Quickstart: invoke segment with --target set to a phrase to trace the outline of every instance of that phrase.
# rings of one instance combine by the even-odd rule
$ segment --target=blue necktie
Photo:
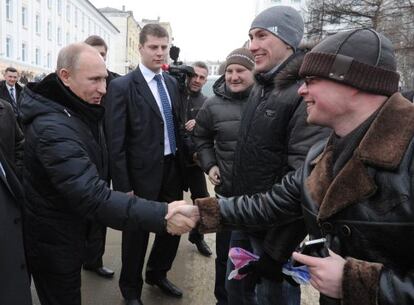
[[[18,112],[17,107],[17,105],[14,93],[14,89],[12,86],[10,89],[10,95],[12,99],[12,103],[11,104],[14,112],[17,117]]]
[[[157,83],[158,92],[161,100],[162,108],[166,123],[167,130],[169,139],[170,147],[172,154],[176,154],[176,144],[175,137],[174,124],[171,106],[170,105],[167,94],[162,83],[162,77],[160,74],[156,74],[154,77]]]

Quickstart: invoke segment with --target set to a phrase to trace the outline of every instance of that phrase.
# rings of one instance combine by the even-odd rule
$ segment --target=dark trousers
[[[214,293],[217,301],[217,305],[227,305],[228,303],[227,293],[225,288],[226,276],[227,262],[231,235],[231,231],[224,231],[216,233],[216,254],[217,256],[215,262],[215,284]]]
[[[122,265],[119,283],[120,289],[122,294],[125,299],[133,299],[141,297],[143,282],[142,272],[149,236],[149,232],[140,230],[135,231],[122,232]],[[167,233],[162,234],[156,234],[153,246],[147,263],[146,274],[147,278],[155,279],[165,277],[167,273],[170,269],[175,258],[181,236],[174,236]],[[158,201],[169,202],[182,199],[183,195],[182,188],[182,179],[178,167],[178,163],[175,158],[167,157],[164,160],[163,178],[160,193],[157,199]]]
[[[188,183],[189,189],[191,194],[191,198],[193,202],[198,198],[209,197],[209,192],[208,194],[207,186],[204,173],[200,167],[196,165],[186,167],[186,172]],[[202,233],[201,235],[197,229],[192,229],[189,234],[189,242],[195,243],[205,238]]]
[[[233,279],[228,281],[228,276],[233,269],[234,271],[234,265],[229,258],[227,262],[226,286],[226,290],[228,298],[228,305],[258,305],[256,297],[255,288],[256,284],[253,277],[250,275],[248,275],[244,278],[240,280]],[[246,233],[236,230],[231,232],[231,237],[230,244],[229,248],[235,247],[239,247],[253,253],[253,250],[251,246],[248,238],[246,238]]]
[[[79,263],[79,266],[73,268],[73,270],[68,270],[62,273],[52,270],[49,268],[42,268],[41,270],[33,269],[31,271],[33,279],[40,302],[43,305],[81,305],[81,267]]]
[[[101,224],[94,221],[88,221],[88,232],[86,244],[84,263],[84,266],[91,269],[99,268],[103,266],[103,262],[102,258],[105,251],[106,231],[107,231],[106,226],[101,225]]]

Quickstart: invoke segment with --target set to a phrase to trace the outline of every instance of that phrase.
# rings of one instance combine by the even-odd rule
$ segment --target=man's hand
[[[196,124],[196,123],[195,119],[194,119],[187,121],[185,124],[185,129],[190,132],[192,132]]]
[[[219,169],[217,165],[215,165],[209,169],[208,177],[210,181],[213,185],[217,185],[221,184],[220,170]]]
[[[195,227],[199,219],[199,215],[198,208],[189,204],[184,201],[176,201],[168,204],[168,212],[165,218],[167,221],[167,230],[170,234],[175,235],[180,235],[190,231]]]
[[[314,257],[294,252],[292,255],[293,259],[306,265],[307,265],[311,276],[310,282],[313,287],[323,294],[330,297],[338,299],[342,299],[342,287],[343,269],[346,261],[340,256],[329,250],[330,256],[323,258]]]
[[[185,203],[185,201],[177,201],[179,202],[174,202],[171,204],[169,204],[167,216],[166,214],[165,219],[168,220],[177,214],[180,214],[190,219],[196,224],[199,220],[200,216],[198,207],[190,204]],[[175,203],[183,202],[186,204],[177,204]]]
[[[134,197],[134,191],[132,190],[126,193],[127,195],[132,197],[133,195]]]

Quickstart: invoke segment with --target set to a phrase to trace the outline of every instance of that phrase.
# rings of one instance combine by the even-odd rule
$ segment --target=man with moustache
[[[198,61],[192,64],[192,68],[194,69],[194,75],[188,77],[185,90],[181,93],[180,114],[180,123],[185,131],[185,140],[186,146],[185,156],[186,174],[189,190],[191,194],[191,198],[193,202],[197,198],[209,196],[204,173],[202,169],[200,168],[194,144],[191,136],[196,125],[196,116],[207,98],[202,92],[203,87],[207,81],[208,71],[207,65],[204,62]],[[205,241],[203,235],[196,230],[192,230],[189,235],[189,241],[195,245],[200,253],[205,256],[211,256],[212,254],[211,250]]]

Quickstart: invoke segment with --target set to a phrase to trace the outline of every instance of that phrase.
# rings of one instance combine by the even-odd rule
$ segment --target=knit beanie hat
[[[337,81],[368,92],[389,96],[398,91],[399,75],[396,71],[396,61],[391,41],[383,35],[371,29],[359,29],[338,33],[328,37],[315,46],[311,51],[306,54],[298,75],[302,77],[311,76],[317,76]]]
[[[255,64],[254,62],[254,58],[251,52],[246,48],[239,48],[234,50],[227,56],[226,60],[226,64],[225,69],[226,67],[232,64],[237,64],[241,65],[245,67],[249,70],[253,70]]]
[[[255,28],[259,28],[264,29],[270,32],[279,38],[284,42],[289,45],[295,50],[296,50],[300,43],[302,39],[304,31],[304,23],[302,18],[300,14],[294,8],[287,6],[273,6],[263,11],[256,16],[251,25],[250,30]]]

